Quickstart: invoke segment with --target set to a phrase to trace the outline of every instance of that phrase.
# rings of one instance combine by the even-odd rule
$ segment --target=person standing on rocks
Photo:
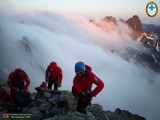
[[[81,113],[87,114],[86,109],[89,104],[90,104],[92,97],[94,97],[103,89],[104,85],[103,81],[96,76],[92,71],[92,68],[90,66],[86,65],[82,62],[80,61],[75,64],[75,72],[76,74],[74,78],[73,83],[72,91],[73,95],[78,97],[76,111],[80,112]],[[93,84],[97,85],[96,86],[96,87],[92,92],[91,89]]]
[[[56,62],[51,62],[49,66],[47,67],[46,72],[45,79],[47,83],[48,81],[48,88],[51,89],[52,89],[52,85],[54,84],[54,90],[58,90],[58,87],[61,87],[62,81],[62,76],[63,78],[62,73],[62,69],[58,66]]]

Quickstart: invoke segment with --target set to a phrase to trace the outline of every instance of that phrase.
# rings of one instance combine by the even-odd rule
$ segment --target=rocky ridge
[[[65,91],[67,90],[61,91],[56,91],[45,88],[40,88],[38,87],[36,88],[37,92],[31,94],[30,98],[31,96],[32,101],[27,107],[23,108],[23,111],[19,111],[18,114],[19,113],[26,114],[24,113],[31,114],[32,116],[32,120],[43,120],[41,119],[48,120],[146,120],[145,118],[135,114],[129,113],[131,112],[124,110],[120,110],[122,109],[118,108],[113,112],[112,112],[108,110],[107,111],[103,110],[102,106],[98,104],[92,104],[88,107],[87,114],[88,115],[85,115],[75,111],[76,103],[76,99],[78,99],[74,97],[70,91]],[[15,106],[11,100],[7,101],[4,101],[3,98],[0,98],[0,112],[1,116],[5,113],[17,113],[17,112],[14,111]],[[3,87],[7,91],[9,90],[7,86],[3,83],[0,83],[0,88]]]
[[[143,32],[144,31],[143,28],[141,21],[137,15],[132,16],[134,17],[127,19],[129,20],[124,21],[126,20],[121,19],[118,21],[115,17],[109,16],[107,16],[101,19],[100,22],[96,20],[90,20],[90,22],[91,22],[97,26],[105,30],[109,28],[108,27],[109,25],[107,24],[111,24],[113,26],[110,28],[115,28],[116,26],[118,30],[118,22],[124,23],[125,24],[132,30],[133,34],[129,35],[135,40],[137,40],[137,39]]]
[[[120,51],[112,50],[109,51],[116,52],[122,57],[126,60],[129,61],[133,60],[139,64],[142,65],[146,65],[157,72],[160,72],[160,26],[156,26],[152,24],[146,25],[148,24],[142,24],[141,21],[137,15],[134,15],[134,16],[125,21],[126,20],[120,19],[119,22],[124,24],[128,26],[132,32],[131,34],[125,33],[128,34],[135,42],[139,42],[141,44],[139,49],[136,50],[132,48],[126,48],[126,51],[121,53]],[[113,29],[119,31],[120,31],[118,24],[118,22],[115,17],[110,16],[106,16],[101,20],[97,22],[97,19],[96,21],[92,20],[92,23],[106,31],[111,28],[107,25],[110,24],[112,30]]]

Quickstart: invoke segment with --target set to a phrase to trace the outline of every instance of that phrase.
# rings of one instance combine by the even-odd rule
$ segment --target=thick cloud
[[[108,24],[109,28],[105,31],[97,27],[86,19],[82,17],[63,15],[59,15],[48,12],[26,13],[16,14],[7,16],[7,15],[0,19],[1,34],[0,43],[1,56],[0,67],[0,72],[3,79],[7,81],[8,74],[17,67],[23,68],[28,74],[31,80],[30,90],[34,91],[34,87],[38,86],[44,80],[45,70],[48,65],[51,61],[56,61],[63,70],[63,83],[61,89],[71,90],[73,77],[74,77],[74,64],[78,61],[83,61],[93,68],[93,72],[103,80],[105,84],[105,87],[101,93],[96,96],[93,100],[94,103],[102,104],[105,110],[113,110],[118,107],[119,107],[141,115],[145,117],[149,120],[159,120],[159,112],[160,106],[159,102],[160,98],[160,83],[159,81],[160,75],[153,72],[148,67],[135,65],[134,62],[128,62],[115,53],[110,53],[109,49],[113,48],[123,52],[128,46],[138,50],[138,43],[133,42],[128,35],[131,31],[123,23],[119,23],[118,27]],[[113,27],[115,29],[108,29]],[[148,81],[153,81],[152,83]]]

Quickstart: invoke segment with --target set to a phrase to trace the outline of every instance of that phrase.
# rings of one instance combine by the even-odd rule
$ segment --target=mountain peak
[[[106,22],[111,22],[115,24],[116,25],[117,25],[117,21],[115,17],[111,16],[107,16],[102,19]]]
[[[120,20],[118,21],[126,24],[126,21],[122,19],[118,19]]]
[[[135,31],[139,32],[143,32],[143,27],[141,21],[138,16],[139,15],[135,15],[131,18],[130,18],[126,21],[129,26]]]

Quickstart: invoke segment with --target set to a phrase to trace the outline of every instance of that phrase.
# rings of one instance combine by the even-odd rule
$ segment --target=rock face
[[[143,32],[144,31],[143,28],[141,21],[137,15],[135,15],[131,18],[130,18],[126,21],[122,19],[119,20],[119,22],[123,23],[128,26],[129,26],[129,27],[132,31],[133,32],[130,36],[135,40],[137,40],[137,39]],[[89,21],[102,29],[106,31],[106,30],[110,29],[113,30],[117,30],[118,28],[118,32],[120,31],[119,24],[115,17],[109,16],[104,17],[103,19],[96,21],[98,20],[91,20]],[[107,27],[110,26],[112,27]]]
[[[139,36],[143,33],[143,30],[144,32],[142,24],[138,16],[136,15],[135,15],[131,18],[130,18],[125,22],[127,23],[129,27],[132,27],[130,28],[134,31],[133,32],[132,38],[135,40],[138,40],[136,39],[140,37]]]
[[[134,31],[143,32],[143,29],[142,24],[138,16],[136,15],[135,15],[131,18],[130,18],[126,21],[127,23]]]
[[[115,17],[109,16],[107,16],[102,19],[106,22],[109,22],[114,24],[117,25],[117,21]]]
[[[126,31],[125,35],[126,34],[132,38],[134,40],[140,42],[140,44],[143,46],[140,46],[141,48],[137,50],[130,48],[126,48],[126,51],[121,53],[121,51],[111,50],[110,51],[111,53],[116,52],[122,56],[122,57],[128,61],[133,60],[142,65],[147,65],[152,69],[158,72],[160,72],[160,26],[158,26],[151,24],[142,24],[141,21],[137,15],[135,15],[131,18],[130,18],[126,21],[122,19],[120,19],[119,22],[114,17],[110,16],[107,16],[103,18],[104,19],[98,21],[90,20],[90,22],[91,22],[103,30],[109,33],[111,31],[109,30],[116,32],[121,33],[121,29],[119,29],[119,23],[122,23],[130,28],[131,32],[127,33]]]
[[[87,115],[80,113],[75,111],[76,105],[76,99],[78,99],[74,97],[71,92],[67,91],[58,91],[50,90],[46,88],[37,88],[35,89],[39,92],[35,93],[32,93],[31,96],[32,101],[30,105],[22,109],[24,110],[18,112],[23,113],[32,114],[32,120],[39,120],[43,119],[48,120],[121,120],[145,120],[145,118],[137,115],[135,115],[127,111],[119,109],[115,110],[114,112],[108,111],[103,110],[101,105],[97,104],[92,104],[88,107],[87,111]],[[11,113],[16,112],[12,110],[16,107],[10,102],[2,101],[4,102],[0,102],[0,112],[1,114],[6,113]]]
[[[148,53],[144,52],[137,52],[136,56],[135,57],[136,60],[141,61],[148,63],[149,66],[154,70],[158,72],[160,72],[160,41],[156,40],[153,40],[149,39],[145,36],[143,36],[141,40],[142,43],[144,47],[148,49]]]
[[[127,24],[127,22],[125,20],[121,19],[118,21],[125,24]]]

